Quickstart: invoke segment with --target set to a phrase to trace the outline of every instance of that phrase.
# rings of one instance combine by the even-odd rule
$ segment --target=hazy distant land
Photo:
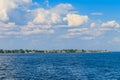
[[[77,49],[69,49],[55,50],[31,50],[25,49],[27,50],[20,49],[10,50],[6,50],[0,49],[0,53],[88,53],[93,52],[91,53],[96,52],[100,53],[103,52],[109,52],[106,50],[91,50]]]

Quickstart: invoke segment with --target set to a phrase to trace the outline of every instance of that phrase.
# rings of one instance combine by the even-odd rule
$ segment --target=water
[[[0,54],[0,80],[120,80],[120,53],[111,53],[97,54],[99,53],[93,54],[78,54],[73,53],[69,54]]]

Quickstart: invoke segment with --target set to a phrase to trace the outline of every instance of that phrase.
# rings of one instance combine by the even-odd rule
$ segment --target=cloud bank
[[[120,28],[120,24],[114,20],[103,22],[96,22],[92,21],[88,15],[81,14],[80,15],[78,11],[76,11],[73,5],[68,3],[61,3],[57,5],[50,7],[49,8],[49,4],[48,0],[46,0],[46,4],[47,8],[43,7],[36,7],[37,5],[30,0],[0,0],[0,38],[4,38],[8,37],[13,36],[16,38],[18,38],[18,36],[25,36],[49,34],[56,34],[58,30],[60,31],[59,35],[57,35],[58,37],[66,39],[67,38],[78,38],[82,40],[91,40],[102,35],[108,31],[111,30],[115,30]],[[68,29],[63,33],[62,34],[62,29],[61,29],[63,26]],[[92,15],[102,15],[102,13],[92,13]],[[119,32],[119,30],[115,31],[118,32]],[[32,7],[34,6],[35,8]]]

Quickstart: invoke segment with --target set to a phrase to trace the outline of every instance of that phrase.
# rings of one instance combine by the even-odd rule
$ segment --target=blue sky
[[[120,5],[120,1],[118,0],[18,0],[0,0],[0,48],[3,49],[105,49],[113,51],[120,51],[120,16],[119,18],[120,11],[119,9]]]

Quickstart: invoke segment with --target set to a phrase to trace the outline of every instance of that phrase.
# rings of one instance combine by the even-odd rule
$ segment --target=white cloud
[[[101,31],[105,31],[114,30],[113,27],[108,26],[110,27],[107,26],[103,26],[103,23],[99,23],[98,21],[98,23],[92,22],[91,24],[90,22],[90,27],[93,29],[97,29]]]
[[[17,37],[18,36],[24,36],[33,35],[46,34],[53,34],[54,32],[54,30],[50,28],[48,27],[50,26],[45,25],[47,26],[43,28],[42,25],[35,25],[31,23],[28,24],[23,26],[17,25],[14,24],[16,23],[9,23],[5,24],[1,22],[0,25],[0,36],[12,36],[13,35]],[[4,38],[6,37],[1,37]]]
[[[6,24],[2,22],[0,22],[0,32],[10,30],[15,28],[16,27],[15,23],[10,22]]]
[[[51,28],[53,24],[54,25],[59,25],[57,26],[61,25],[62,20],[63,16],[64,16],[68,13],[70,12],[68,11],[73,9],[73,8],[71,4],[60,4],[54,7],[49,9],[41,8],[37,8],[32,10],[28,9],[25,10],[27,10],[25,14],[24,15],[28,14],[31,16],[25,17],[29,19],[28,23],[24,24],[25,25],[16,24],[16,22],[19,21],[19,17],[20,18],[22,18],[22,17],[18,16],[22,14],[22,13],[17,14],[17,12],[15,15],[16,19],[15,20],[15,22],[8,22],[10,21],[6,22],[7,23],[1,21],[0,24],[0,35],[14,35],[19,36],[26,35],[43,34],[52,34],[54,33],[54,29]],[[10,17],[8,16],[9,11],[12,11],[12,9],[18,8],[19,10],[23,8],[19,8],[19,5],[27,4],[32,2],[32,0],[8,0],[10,1],[5,0],[1,0],[0,3],[1,4],[0,9],[1,10],[5,11],[3,15],[3,13],[0,14],[0,20],[5,20],[3,21],[9,20],[9,18],[13,18],[11,16],[15,16],[13,14],[10,15]],[[23,23],[25,21],[24,19]],[[20,19],[20,20],[20,21],[22,20]],[[14,21],[13,19],[12,21]],[[6,2],[8,3],[5,3]],[[16,20],[17,19],[17,21]]]
[[[91,29],[92,28],[96,27],[96,22],[95,24],[94,22],[90,24]]]
[[[88,20],[88,16],[84,16],[76,14],[67,14],[67,16],[62,20],[67,21],[68,21],[68,26],[79,26],[87,22]]]
[[[52,12],[54,12],[61,15],[66,14],[71,12],[72,14],[72,10],[75,8],[70,4],[59,4],[49,10]]]
[[[82,40],[91,40],[95,39],[95,37],[87,36],[79,38]]]
[[[103,25],[100,26],[105,27],[111,27],[116,28],[120,28],[120,24],[118,24],[115,20],[111,20],[113,21],[109,21],[101,24]]]
[[[35,34],[48,33],[50,34],[54,33],[54,30],[50,29],[52,30],[48,30],[44,29],[46,30],[42,29],[44,30],[38,28],[34,28],[36,29],[25,31],[20,32],[23,34],[21,35],[31,35]]]
[[[97,37],[105,35],[107,32],[111,31],[115,31],[116,33],[119,32],[120,28],[120,24],[118,23],[114,20],[113,21],[101,22],[97,22],[95,21],[87,24],[87,27],[83,26],[80,28],[76,28],[68,29],[66,34],[65,34],[59,37],[66,38],[78,38],[82,40],[86,40],[84,39],[88,40],[95,39]],[[118,39],[114,39],[113,41],[118,41]]]
[[[33,23],[38,24],[56,24],[60,22],[61,22],[61,16],[58,14],[54,12],[52,12],[49,10],[41,9],[37,9],[35,12],[37,13],[34,20],[33,19]]]
[[[6,23],[2,22],[0,22],[0,36],[3,36],[0,38],[5,38],[10,37],[7,35],[11,35],[9,36],[14,35],[15,35],[19,33],[18,31],[19,27],[17,27],[15,23],[11,22]]]
[[[15,4],[14,0],[0,0],[0,19],[1,21],[5,21],[9,19],[8,14],[8,12],[12,9],[16,8],[16,4]]]
[[[88,28],[76,28],[72,29],[69,29],[68,32],[72,33],[77,32],[81,32],[88,31]]]
[[[43,8],[40,7],[32,10],[28,9],[24,9],[27,10],[25,14],[24,15],[28,14],[31,16],[28,16],[28,23],[27,23],[23,25],[23,24],[21,25],[16,23],[16,21],[14,22],[9,22],[9,21],[5,23],[3,22],[0,23],[0,26],[1,26],[0,29],[1,29],[0,32],[1,31],[0,35],[12,35],[21,36],[26,35],[27,37],[27,35],[44,34],[53,34],[55,30],[54,31],[53,26],[59,26],[59,28],[62,24],[63,25],[67,27],[69,25],[66,25],[66,21],[65,21],[62,19],[66,17],[64,16],[68,16],[66,18],[72,17],[68,21],[68,22],[72,21],[72,19],[73,17],[73,19],[74,22],[69,26],[77,26],[82,24],[86,22],[87,22],[88,18],[88,16],[82,16],[78,14],[74,14],[75,11],[72,5],[70,4],[59,4],[54,7],[50,8],[47,9]],[[19,4],[21,6],[23,4],[27,4],[32,2],[32,0],[9,0],[11,1],[7,3],[11,3],[11,5],[10,4],[6,6],[2,5],[2,7],[0,7],[0,9],[4,8],[5,6],[5,16],[1,15],[0,16],[3,17],[7,17],[5,18],[4,19],[4,21],[9,20],[10,17],[11,19],[12,13],[9,18],[8,14],[10,10],[11,11],[13,11],[11,10],[16,8],[21,9],[23,8],[19,8]],[[18,19],[16,20],[19,21],[19,18],[20,18],[22,18],[20,17],[16,17],[19,16],[21,13],[17,14],[14,16]],[[4,1],[0,3],[6,4],[5,1],[1,0]],[[14,6],[11,6],[13,5],[14,3]],[[24,19],[23,23],[25,21]],[[0,18],[1,19],[2,21],[2,18]],[[20,21],[22,20],[20,19]],[[74,20],[76,20],[75,22]]]
[[[29,3],[33,1],[31,0],[0,0],[0,21],[5,21],[9,20],[9,18],[8,13],[12,10],[16,8],[20,5],[25,3]]]
[[[46,34],[46,33],[49,34],[53,34],[54,32],[54,30],[50,28],[52,26],[46,25],[37,25],[30,23],[29,24],[22,27],[21,28],[20,32],[22,35],[26,35],[39,34],[43,33]],[[44,26],[44,27],[43,28],[43,26]]]
[[[38,24],[50,24],[48,25],[58,24],[58,26],[60,22],[61,24],[63,21],[63,17],[67,15],[66,14],[73,12],[70,10],[73,10],[73,6],[70,4],[58,4],[58,5],[54,7],[49,9],[39,8],[32,11],[32,13],[33,13],[35,17],[33,21],[33,23]]]
[[[96,39],[94,38],[100,36],[109,30],[117,29],[120,28],[120,24],[118,23],[114,20],[106,22],[100,22],[100,23],[95,21],[91,22],[88,22],[89,18],[87,15],[82,15],[77,13],[77,12],[71,4],[59,4],[53,7],[46,8],[42,8],[37,6],[39,8],[32,9],[25,5],[30,5],[32,2],[32,0],[0,0],[0,38],[4,38],[7,36],[11,36],[13,35],[17,37],[33,35],[47,34],[51,34],[55,33],[56,30],[56,33],[58,29],[61,30],[62,30],[63,26],[65,28],[64,31],[66,30],[66,34],[65,34],[60,37],[65,38],[78,38],[83,40],[87,40]],[[92,15],[103,15],[100,13],[92,13]],[[46,0],[46,3],[48,7],[49,5],[48,0]],[[62,32],[58,34],[64,34]],[[84,26],[85,23],[87,27]],[[25,24],[20,24],[20,23],[24,23]],[[79,25],[81,27],[78,27]],[[75,27],[76,25],[77,27]],[[16,14],[13,14],[14,13]]]
[[[63,38],[74,38],[87,39],[87,38],[95,39],[95,37],[97,37],[103,34],[104,33],[100,30],[95,28],[96,29],[90,28],[75,28],[73,29],[69,29],[67,34],[60,36]],[[91,39],[89,39],[89,40],[90,40]]]

